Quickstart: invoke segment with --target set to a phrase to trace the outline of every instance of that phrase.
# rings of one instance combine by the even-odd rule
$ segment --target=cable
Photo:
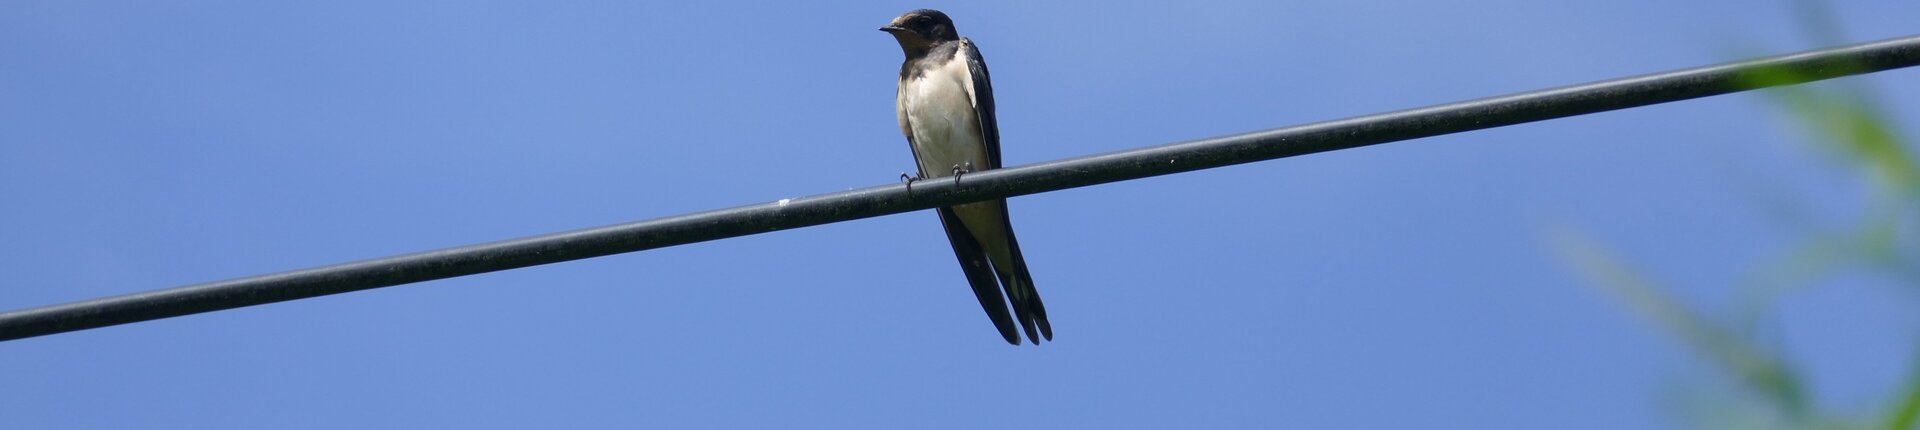
[[[589,258],[954,205],[1378,144],[1655,104],[1914,66],[1920,62],[1920,35],[1900,38],[1399,111],[971,173],[958,180],[940,179],[873,187],[614,225],[88,300],[0,313],[0,341],[73,331]]]

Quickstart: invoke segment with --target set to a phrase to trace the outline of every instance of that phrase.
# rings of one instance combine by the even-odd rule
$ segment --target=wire
[[[1503,126],[1889,70],[1920,64],[1919,35],[1879,41],[1399,111],[971,173],[958,180],[929,180],[867,188],[593,228],[67,303],[0,313],[0,341],[9,340],[561,262],[989,200]]]

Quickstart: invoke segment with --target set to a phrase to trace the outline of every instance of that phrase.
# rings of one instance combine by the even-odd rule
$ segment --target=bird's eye
[[[930,23],[932,20],[930,16],[924,15],[915,17],[915,21],[922,23]]]

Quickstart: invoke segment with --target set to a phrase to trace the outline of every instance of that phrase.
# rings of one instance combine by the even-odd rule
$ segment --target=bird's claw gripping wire
[[[922,179],[921,177],[909,175],[908,173],[902,172],[899,177],[902,182],[905,183],[910,199],[912,195],[912,184],[916,181]]]
[[[952,168],[952,176],[954,177],[954,181],[956,185],[958,184],[961,176],[965,173],[971,173],[973,169],[973,164],[969,161],[962,164],[955,164]]]

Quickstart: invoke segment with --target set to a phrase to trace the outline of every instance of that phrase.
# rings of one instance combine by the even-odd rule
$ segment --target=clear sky
[[[1617,251],[1703,309],[1727,308],[1731,285],[1795,246],[1803,233],[1766,215],[1767,195],[1782,189],[1832,223],[1856,219],[1864,192],[1856,176],[1760,95],[1742,94],[1017,198],[1010,210],[1058,337],[1042,347],[1003,344],[971,296],[933,214],[922,212],[434,282],[0,343],[0,428],[507,428],[550,427],[1105,428],[1109,427],[1638,428],[1679,426],[1671,398],[1705,371],[1700,357],[1599,288],[1556,252],[1548,232],[1571,228]],[[1814,47],[1784,1],[1201,2],[1168,7],[1052,2],[990,4],[456,1],[64,1],[0,2],[0,310],[35,306],[890,183],[913,165],[892,113],[899,48],[876,28],[906,9],[944,8],[992,64],[1006,163],[1013,165],[1652,72]],[[1915,295],[1866,277],[1792,297],[1774,337],[1808,372],[1819,402],[1839,410],[1873,411],[1907,369],[1916,338]],[[1920,32],[1920,2],[1863,0],[1834,4],[1848,42]],[[1920,69],[1863,77],[1905,119],[1920,113]]]

